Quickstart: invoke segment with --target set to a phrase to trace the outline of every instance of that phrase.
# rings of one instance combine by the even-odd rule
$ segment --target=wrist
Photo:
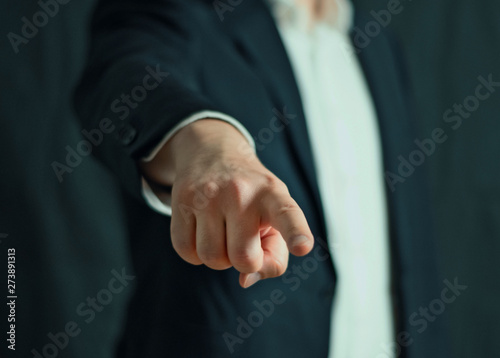
[[[172,185],[178,173],[194,166],[199,165],[203,166],[212,161],[228,159],[251,160],[256,159],[253,148],[243,134],[232,125],[224,121],[216,119],[202,119],[188,125],[180,130],[165,144],[151,161],[146,163],[141,163],[141,168],[145,176],[149,181],[153,181],[161,185]]]

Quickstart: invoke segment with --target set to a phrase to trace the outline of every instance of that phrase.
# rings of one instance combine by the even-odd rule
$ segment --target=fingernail
[[[261,277],[260,273],[256,272],[248,275],[244,283],[244,288],[247,288],[251,286],[257,282],[261,279]]]
[[[292,238],[291,237],[290,243],[292,248],[294,248],[302,245],[308,241],[309,241],[309,238],[303,235],[299,235]]]

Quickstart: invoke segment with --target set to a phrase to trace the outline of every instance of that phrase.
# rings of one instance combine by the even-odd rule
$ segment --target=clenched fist
[[[215,270],[221,270],[233,267],[240,272],[240,285],[246,288],[259,280],[282,275],[287,268],[289,252],[298,256],[306,255],[313,248],[313,237],[302,211],[291,197],[285,184],[262,165],[241,133],[228,123],[212,119],[204,119],[193,123],[180,130],[161,150],[151,162],[141,163],[143,174],[152,184],[153,189],[159,197],[166,195],[154,187],[172,185],[172,209],[171,236],[174,249],[186,261],[195,265],[203,264]]]

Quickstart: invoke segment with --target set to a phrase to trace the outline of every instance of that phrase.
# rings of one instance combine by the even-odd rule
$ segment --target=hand
[[[285,184],[263,166],[242,134],[231,125],[219,120],[205,119],[193,123],[180,130],[162,149],[151,162],[141,164],[144,176],[159,185],[172,185],[172,209],[171,236],[174,249],[186,261],[195,265],[203,264],[215,270],[221,270],[233,267],[240,272],[240,285],[246,288],[261,279],[279,276],[286,272],[289,252],[300,257],[310,252],[313,246],[313,237],[302,211],[291,197]]]

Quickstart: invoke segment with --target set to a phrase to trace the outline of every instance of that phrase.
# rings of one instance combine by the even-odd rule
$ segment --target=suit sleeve
[[[133,0],[101,0],[97,6],[92,24],[90,53],[87,65],[75,94],[75,108],[85,130],[92,130],[107,129],[100,144],[93,147],[93,152],[133,195],[142,200],[141,189],[141,178],[136,162],[148,155],[166,134],[184,119],[197,112],[205,110],[218,111],[201,92],[198,75],[203,57],[200,44],[202,31],[209,31],[210,22],[203,4],[196,1],[162,0],[137,1]]]

